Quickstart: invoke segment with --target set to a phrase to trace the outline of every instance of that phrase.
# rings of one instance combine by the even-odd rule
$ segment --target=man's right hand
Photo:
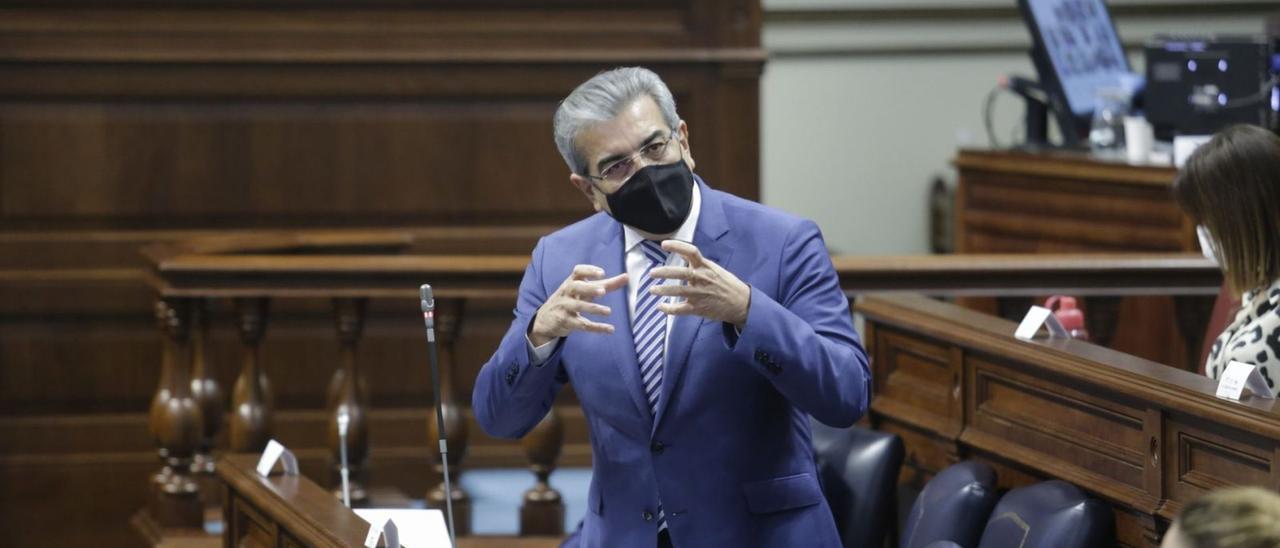
[[[571,274],[538,310],[528,335],[530,342],[536,347],[566,336],[574,331],[584,331],[600,333],[613,333],[613,325],[587,320],[582,313],[605,317],[611,313],[611,308],[592,302],[609,292],[628,285],[628,275],[624,273],[605,279],[600,279],[604,274],[604,269],[590,265],[577,265]]]

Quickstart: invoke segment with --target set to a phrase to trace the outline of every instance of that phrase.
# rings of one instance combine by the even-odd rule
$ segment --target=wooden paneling
[[[1016,340],[1012,334],[1016,324],[953,305],[912,296],[871,296],[856,305],[865,318],[876,358],[871,425],[903,435],[908,457],[902,480],[919,489],[921,482],[956,460],[974,458],[996,466],[1002,488],[1016,487],[1049,478],[1064,479],[1111,503],[1115,509],[1118,541],[1125,546],[1154,546],[1182,505],[1209,489],[1229,485],[1258,485],[1280,490],[1280,408],[1274,401],[1251,398],[1236,402],[1216,398],[1214,382],[1201,376],[1079,341],[1067,339]],[[890,386],[896,376],[909,375],[927,391],[954,381],[949,367],[922,367],[918,352],[893,351],[898,348],[929,348],[936,357],[948,352],[961,371],[963,413],[950,422],[920,420],[937,414],[937,405]]]
[[[1178,509],[1209,490],[1234,484],[1267,485],[1280,488],[1275,476],[1276,444],[1274,440],[1236,429],[1223,429],[1211,423],[1191,417],[1174,415],[1165,422],[1165,445],[1163,458],[1174,465],[1164,477],[1163,487],[1170,500],[1169,508]]]
[[[0,478],[0,526],[15,532],[12,543],[30,546],[41,529],[59,535],[48,542],[86,545],[76,531],[92,531],[94,546],[131,545],[128,519],[145,495],[145,473],[158,465],[144,416],[158,376],[160,346],[152,311],[154,295],[142,281],[140,247],[220,231],[272,228],[412,227],[418,233],[410,252],[528,255],[536,238],[592,211],[571,185],[552,140],[551,117],[559,99],[592,74],[617,65],[643,64],[657,70],[671,87],[688,124],[700,174],[716,187],[750,198],[759,197],[758,83],[763,64],[759,3],[746,0],[555,0],[533,3],[510,0],[197,2],[76,0],[6,3],[0,10]],[[374,299],[359,357],[372,389],[373,482],[419,497],[426,483],[425,408],[431,399],[416,304]],[[278,397],[282,426],[303,453],[325,447],[317,413],[338,355],[330,302],[318,299],[273,308],[262,352]],[[513,300],[496,298],[471,308],[457,349],[457,394],[468,398],[475,374],[507,327]],[[209,357],[225,390],[237,374],[240,349],[228,303],[214,303]],[[468,462],[486,466],[524,463],[519,446],[486,438],[474,429]],[[566,409],[566,463],[585,463],[585,426]],[[35,508],[73,512],[82,520],[73,528],[28,528]]]

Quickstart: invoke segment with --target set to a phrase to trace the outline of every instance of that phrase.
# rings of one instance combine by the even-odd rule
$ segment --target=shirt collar
[[[700,190],[700,185],[696,180],[693,187],[690,213],[681,226],[668,238],[692,243],[701,209]],[[623,224],[625,252],[629,253],[646,238],[632,227]]]

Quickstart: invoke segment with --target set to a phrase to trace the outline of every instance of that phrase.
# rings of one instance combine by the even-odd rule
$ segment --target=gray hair
[[[680,119],[677,113],[674,99],[669,89],[656,73],[642,67],[624,67],[602,72],[580,85],[561,102],[554,116],[554,132],[557,149],[573,173],[586,176],[588,170],[587,161],[576,148],[576,139],[581,132],[592,125],[612,119],[624,108],[641,95],[647,95],[655,101],[670,129],[677,129]]]

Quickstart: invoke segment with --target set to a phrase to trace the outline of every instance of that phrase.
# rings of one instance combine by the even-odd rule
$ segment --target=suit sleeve
[[[783,249],[779,277],[779,299],[774,299],[753,286],[746,325],[737,337],[727,331],[734,355],[769,379],[781,393],[795,405],[821,422],[836,427],[846,427],[856,422],[866,411],[870,396],[870,374],[867,355],[854,329],[847,299],[843,293],[818,227],[812,221],[804,221],[789,234]]]
[[[527,333],[534,316],[549,294],[541,268],[545,245],[541,239],[534,251],[521,283],[513,321],[495,353],[482,367],[476,381],[472,398],[473,412],[481,428],[491,436],[514,439],[522,437],[537,424],[551,407],[560,388],[569,381],[561,362],[561,344],[557,344],[547,360],[537,365],[531,363]]]

